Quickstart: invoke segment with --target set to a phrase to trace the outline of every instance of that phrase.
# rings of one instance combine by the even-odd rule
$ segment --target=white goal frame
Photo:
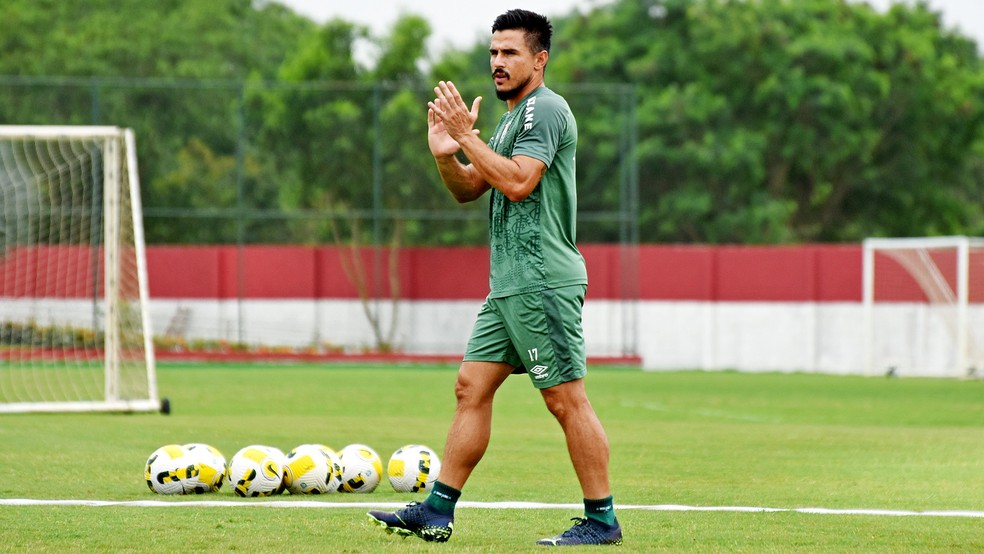
[[[95,298],[103,304],[103,365],[104,381],[101,399],[81,400],[49,398],[14,401],[0,399],[0,413],[117,411],[126,412],[153,411],[169,412],[169,401],[160,399],[158,392],[152,330],[149,311],[149,294],[142,210],[134,131],[130,129],[111,126],[20,126],[0,125],[0,142],[18,139],[44,141],[73,140],[90,140],[101,149],[102,181],[102,214],[101,243],[102,295]],[[139,393],[122,392],[120,380],[124,346],[120,328],[124,317],[122,303],[130,300],[121,298],[121,256],[131,256],[126,262],[135,265],[138,295],[138,311],[142,334],[142,355],[146,382]],[[132,229],[121,230],[121,222],[132,224]],[[132,232],[133,243],[121,244],[121,238],[129,239]],[[4,320],[3,306],[0,302],[0,323]],[[3,367],[0,357],[0,372]]]
[[[865,374],[965,377],[979,376],[984,369],[984,334],[975,330],[975,323],[980,321],[981,304],[971,304],[971,290],[980,291],[984,286],[984,275],[978,267],[971,271],[971,252],[978,266],[984,258],[984,239],[964,236],[942,236],[907,238],[871,238],[863,240],[862,284],[864,323]],[[886,337],[883,328],[897,322],[905,305],[892,314],[877,298],[878,257],[886,256],[905,271],[926,297],[925,301],[909,303],[916,310],[907,314],[913,322],[909,327],[908,337]],[[941,268],[931,256],[950,250],[953,254],[953,266]],[[917,350],[924,350],[918,357],[904,354],[885,355],[884,351]],[[914,343],[929,342],[937,341],[933,348]]]

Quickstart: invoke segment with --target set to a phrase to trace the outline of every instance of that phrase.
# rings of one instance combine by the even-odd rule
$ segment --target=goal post
[[[142,211],[134,134],[132,130],[109,126],[0,126],[0,413],[26,412],[135,411],[168,411],[158,394],[150,318]]]
[[[864,315],[866,373],[877,374],[958,377],[974,376],[984,372],[984,239],[960,236],[914,238],[871,238],[863,241],[862,288]]]

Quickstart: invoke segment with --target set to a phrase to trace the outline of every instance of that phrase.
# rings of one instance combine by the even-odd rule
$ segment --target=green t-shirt
[[[490,247],[490,297],[497,298],[571,285],[588,284],[584,259],[575,245],[577,204],[576,195],[575,162],[577,131],[575,119],[565,99],[544,86],[527,95],[511,112],[503,114],[488,145],[508,159],[521,154],[541,160],[548,168],[530,196],[519,202],[511,202],[498,190],[493,189],[490,202],[489,223]]]

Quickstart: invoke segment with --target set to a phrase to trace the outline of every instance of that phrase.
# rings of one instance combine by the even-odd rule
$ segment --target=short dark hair
[[[545,49],[549,54],[553,29],[549,20],[544,16],[530,11],[519,9],[512,9],[497,17],[492,26],[492,32],[504,30],[522,30],[526,32],[526,43],[534,54]]]

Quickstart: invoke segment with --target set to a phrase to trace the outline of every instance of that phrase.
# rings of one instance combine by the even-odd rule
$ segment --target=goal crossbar
[[[83,137],[90,138],[114,138],[120,136],[123,130],[122,128],[113,126],[46,126],[0,125],[0,137],[11,138],[41,138],[74,137],[79,138]]]
[[[964,246],[984,247],[984,238],[963,236],[938,236],[934,237],[881,238],[870,238],[864,239],[863,244],[864,249],[891,250],[918,248],[927,248],[931,249],[951,247],[957,248]]]

